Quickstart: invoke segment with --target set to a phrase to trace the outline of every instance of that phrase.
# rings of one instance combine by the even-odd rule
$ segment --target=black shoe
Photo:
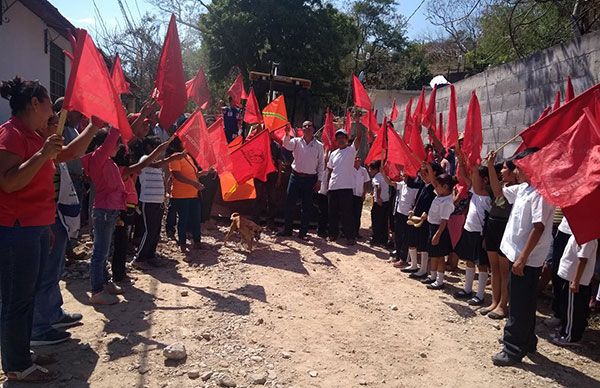
[[[413,279],[420,280],[427,278],[429,275],[426,273],[420,275],[417,273],[411,273],[409,276],[409,278]]]
[[[278,237],[291,237],[293,232],[285,230],[280,232],[279,232],[275,235]]]
[[[68,340],[72,335],[68,332],[62,331],[54,329],[50,329],[49,331],[41,335],[36,336],[32,336],[30,342],[30,346],[39,346],[52,345],[60,343]]]
[[[472,298],[473,294],[472,292],[468,293],[464,290],[459,290],[461,291],[458,291],[453,294],[454,298],[459,299],[468,299]]]
[[[431,290],[440,290],[444,289],[445,285],[446,284],[440,284],[436,282],[429,284],[426,287]]]
[[[70,313],[64,312],[62,318],[58,321],[53,324],[52,323],[52,328],[57,329],[62,328],[66,328],[71,327],[75,325],[81,321],[83,317],[82,314],[76,313]]]
[[[521,363],[521,360],[517,360],[509,357],[509,355],[504,351],[502,351],[492,356],[492,361],[495,366],[512,366]]]
[[[485,300],[478,298],[480,297],[474,296],[473,298],[469,299],[467,303],[472,306],[478,306],[483,305],[484,301]]]
[[[394,257],[394,258],[398,259],[398,254],[397,250],[394,250],[390,252],[390,257]]]
[[[299,234],[298,237],[300,240],[305,241],[309,241],[309,238],[307,234]]]
[[[400,270],[402,271],[401,272],[405,273],[414,274],[419,270],[418,268],[412,269],[414,268],[404,268]]]
[[[421,281],[422,285],[423,284],[429,285],[434,283],[437,280],[428,277]]]

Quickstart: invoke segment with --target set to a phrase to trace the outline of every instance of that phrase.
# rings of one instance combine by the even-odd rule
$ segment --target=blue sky
[[[95,29],[100,28],[99,21],[96,17],[93,0],[49,0],[58,10],[76,26],[87,29],[94,35]],[[105,24],[109,29],[123,24],[123,18],[117,0],[95,0],[95,3],[104,20]],[[425,19],[425,13],[426,1],[415,14],[410,21],[407,31],[410,39],[420,39],[429,31],[434,27]],[[152,5],[143,0],[122,0],[123,4],[128,7],[135,19],[139,17],[138,10],[142,15],[146,11],[155,11]],[[399,8],[403,15],[407,17],[414,12],[422,1],[420,0],[400,0]]]

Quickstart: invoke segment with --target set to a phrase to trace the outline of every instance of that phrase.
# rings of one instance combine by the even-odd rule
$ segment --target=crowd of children
[[[69,240],[78,234],[81,205],[89,202],[93,244],[90,267],[90,304],[115,304],[123,291],[119,283],[127,282],[126,258],[132,236],[136,240],[133,266],[141,269],[162,265],[156,254],[167,202],[166,234],[177,241],[183,254],[190,249],[202,249],[200,223],[208,217],[214,193],[201,194],[216,177],[214,170],[202,171],[172,132],[156,127],[156,107],[151,101],[129,119],[137,140],[122,145],[119,132],[93,117],[88,121],[75,112],[70,112],[64,138],[56,133],[60,105],[53,105],[46,89],[37,82],[17,79],[1,82],[0,95],[9,100],[13,117],[0,127],[0,246],[2,366],[10,380],[48,381],[54,376],[32,360],[30,345],[53,345],[71,337],[65,329],[81,322],[82,315],[63,311],[59,283]],[[485,305],[485,291],[491,270],[492,302],[479,312],[493,319],[507,318],[501,351],[492,358],[495,365],[512,365],[536,349],[535,325],[539,283],[543,268],[548,268],[554,291],[554,320],[559,326],[552,341],[561,346],[575,346],[581,341],[587,322],[591,300],[600,299],[595,290],[597,240],[578,246],[565,219],[560,220],[557,231],[553,230],[555,211],[531,185],[527,176],[512,162],[536,151],[532,148],[498,164],[494,153],[489,154],[483,166],[468,166],[458,144],[457,150],[430,150],[431,158],[423,164],[417,177],[403,176],[399,179],[386,175],[385,159],[370,162],[367,171],[358,155],[362,130],[352,142],[348,132],[342,128],[335,133],[337,149],[328,153],[314,136],[315,128],[309,120],[303,124],[303,138],[292,138],[288,130],[280,148],[293,154],[285,227],[279,236],[292,236],[292,205],[302,200],[302,220],[299,237],[306,241],[314,194],[319,208],[318,235],[334,242],[341,231],[349,246],[360,237],[361,216],[366,193],[372,188],[371,245],[392,248],[391,263],[433,291],[446,288],[445,273],[456,268],[456,257],[466,264],[464,288],[454,294],[472,306]],[[81,173],[92,190],[83,195]],[[66,161],[80,161],[80,167],[69,171]],[[111,274],[106,263],[112,251]],[[476,270],[478,285],[473,293]]]

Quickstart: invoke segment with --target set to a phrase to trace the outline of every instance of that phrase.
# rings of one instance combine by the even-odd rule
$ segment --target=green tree
[[[345,77],[343,65],[349,58],[357,38],[357,32],[351,18],[330,5],[317,0],[304,1],[290,0],[215,0],[207,6],[208,12],[200,16],[199,24],[202,35],[202,49],[206,54],[210,76],[217,82],[229,82],[233,76],[230,69],[238,67],[241,72],[245,74],[252,70],[270,72],[270,61],[280,63],[281,74],[310,79],[313,83],[313,94],[320,95],[330,104],[339,104],[339,97],[345,90]]]

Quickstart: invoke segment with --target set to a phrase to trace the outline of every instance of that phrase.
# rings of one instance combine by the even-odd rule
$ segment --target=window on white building
[[[62,49],[54,43],[50,43],[50,95],[53,102],[58,98],[64,96],[66,84],[65,67],[65,56]]]

